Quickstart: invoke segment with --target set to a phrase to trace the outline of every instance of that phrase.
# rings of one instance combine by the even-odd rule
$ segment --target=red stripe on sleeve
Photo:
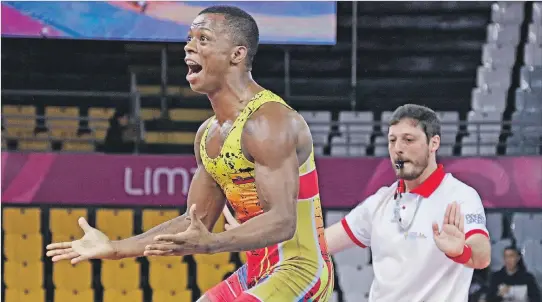
[[[298,199],[307,199],[311,198],[315,196],[319,193],[318,180],[317,172],[315,168],[314,170],[302,176],[300,176],[299,181],[299,186]]]
[[[344,217],[341,221],[341,223],[347,234],[352,241],[359,246],[363,248],[364,248],[368,247],[365,245],[360,241],[356,238],[349,226],[348,223]]]

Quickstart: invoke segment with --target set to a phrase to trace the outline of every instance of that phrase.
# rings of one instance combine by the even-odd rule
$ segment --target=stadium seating
[[[163,291],[157,290],[159,291],[153,291],[153,293],[152,302],[167,302],[188,301],[193,301],[193,299],[192,292],[188,290],[174,291]]]
[[[4,297],[5,301],[14,302],[41,302],[45,301],[45,290],[37,288],[35,289],[6,289]]]
[[[143,301],[145,287],[140,287],[143,279],[147,279],[152,292],[152,301],[173,301],[196,298],[193,293],[196,288],[200,291],[207,290],[235,271],[236,267],[229,253],[210,255],[197,255],[193,256],[195,267],[193,272],[188,260],[180,257],[148,257],[148,275],[142,275],[143,271],[139,262],[133,259],[125,259],[120,261],[102,260],[99,276],[93,271],[90,262],[82,262],[74,266],[67,262],[54,263],[51,277],[45,274],[42,258],[43,245],[40,224],[41,211],[35,208],[7,207],[3,209],[5,239],[3,252],[6,259],[4,263],[4,281],[7,289],[6,295],[16,301],[42,301],[45,294],[43,287],[48,279],[55,285],[54,301],[94,301],[96,294],[92,286],[94,280],[100,280],[104,290],[103,301]],[[507,219],[502,219],[505,214],[492,212],[487,214],[487,226],[492,238],[492,270],[499,270],[503,264],[502,256],[504,248],[511,245],[513,237],[524,253],[525,260],[535,274],[540,274],[540,264],[537,257],[540,247],[537,243],[542,239],[535,230],[542,228],[542,215],[527,213],[515,213]],[[370,248],[364,249],[355,247],[335,255],[334,259],[338,277],[336,284],[343,292],[343,301],[366,301],[372,279]],[[161,209],[144,209],[138,214],[138,209],[96,209],[96,220],[106,232],[124,237],[131,233],[135,227],[147,230],[164,221],[179,216],[179,210]],[[63,209],[51,208],[48,216],[50,229],[59,232],[60,227],[67,229],[58,237],[74,236],[76,227],[68,227],[68,224],[76,224],[76,217],[89,215],[84,209]],[[325,211],[326,227],[338,222],[349,212],[345,211]],[[222,215],[212,231],[217,232],[224,230],[224,217]],[[242,264],[246,262],[246,256],[242,252],[239,256]],[[26,221],[35,223],[21,223],[22,216]],[[23,231],[30,234],[25,239]],[[359,280],[365,280],[361,288]],[[511,220],[511,225],[503,223]],[[140,214],[142,219],[136,222]]]
[[[121,239],[129,237],[134,234],[133,227],[134,216],[132,209],[100,209],[96,211],[96,226],[110,238],[115,239]]]
[[[3,278],[6,289],[6,295],[10,300],[5,301],[44,301],[44,269],[42,261],[43,251],[43,242],[41,230],[41,210],[38,208],[3,208],[2,219],[3,241]]]
[[[7,260],[4,264],[4,281],[6,288],[16,290],[33,290],[42,289],[44,285],[44,278],[43,265],[41,261],[36,261],[30,262],[24,261],[20,262]]]
[[[67,302],[76,301],[87,302],[91,302],[95,301],[94,298],[95,298],[94,291],[90,290],[90,289],[82,291],[75,290],[57,289],[55,292],[54,298],[54,302]]]
[[[109,289],[110,290],[105,290],[103,296],[103,302],[125,302],[140,301],[144,301],[143,295],[143,291],[139,289],[129,291]],[[190,300],[185,300],[188,301]]]
[[[180,212],[177,210],[152,210],[143,210],[142,217],[142,229],[144,232],[149,230],[154,227],[164,222],[172,219],[180,215]]]
[[[160,258],[149,258],[149,284],[153,291],[172,292],[182,292],[188,289],[188,282],[189,278],[188,273],[188,265],[183,262],[181,258],[177,257]]]
[[[110,261],[106,260],[102,261],[101,274],[101,282],[104,289],[121,292],[130,292],[138,290],[140,286],[140,267],[138,262],[130,258],[128,259],[123,259],[119,261]]]

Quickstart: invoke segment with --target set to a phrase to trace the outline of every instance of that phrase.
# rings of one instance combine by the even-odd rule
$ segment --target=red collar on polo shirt
[[[439,186],[444,178],[445,174],[443,165],[439,164],[436,170],[422,183],[417,187],[410,191],[410,193],[414,193],[419,195],[427,199]],[[404,193],[406,189],[405,182],[401,179],[399,182],[397,189],[397,193]]]

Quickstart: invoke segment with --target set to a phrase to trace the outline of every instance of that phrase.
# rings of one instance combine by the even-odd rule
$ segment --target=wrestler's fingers
[[[52,243],[48,245],[47,245],[46,249],[49,250],[62,249],[71,248],[72,246],[72,242],[62,242],[58,243]]]
[[[170,249],[170,251],[152,250],[148,250],[144,251],[144,256],[171,256],[176,255]]]
[[[70,252],[70,253],[54,256],[52,259],[53,262],[55,262],[63,260],[69,260],[80,256],[80,254],[76,252]]]
[[[46,256],[50,257],[60,255],[66,254],[70,253],[74,251],[73,248],[69,248],[65,249],[58,249],[47,251]]]
[[[146,246],[145,251],[151,251],[155,250],[164,251],[171,251],[175,249],[176,248],[171,245],[173,244],[151,244]]]

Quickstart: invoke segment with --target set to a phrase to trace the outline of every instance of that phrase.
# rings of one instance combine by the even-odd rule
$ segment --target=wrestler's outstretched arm
[[[267,247],[290,239],[295,235],[297,219],[297,199],[299,187],[299,162],[297,156],[298,148],[311,148],[310,131],[298,114],[279,104],[271,103],[264,105],[256,112],[252,116],[245,126],[242,138],[242,142],[245,152],[249,154],[255,165],[255,179],[259,200],[264,213],[249,220],[236,228],[220,233],[210,234],[195,221],[187,231],[176,235],[167,235],[157,236],[158,242],[149,246],[152,255],[160,255],[164,251],[170,251],[174,254],[180,255],[185,254],[230,252],[247,251]],[[209,238],[204,243],[199,238]]]
[[[218,219],[225,204],[225,198],[220,188],[211,176],[207,173],[202,165],[199,150],[200,140],[208,122],[207,120],[199,129],[195,139],[194,149],[198,166],[190,186],[187,200],[188,206],[185,214],[163,223],[139,235],[117,241],[111,241],[107,236],[97,229],[90,226],[84,218],[79,218],[79,224],[85,234],[81,239],[70,242],[52,243],[47,246],[47,256],[52,257],[52,261],[69,260],[73,264],[90,259],[120,259],[130,257],[139,257],[144,255],[145,247],[153,242],[155,236],[163,234],[174,234],[185,231],[190,224],[187,212],[191,205],[197,205],[197,215],[207,229],[211,230]]]

